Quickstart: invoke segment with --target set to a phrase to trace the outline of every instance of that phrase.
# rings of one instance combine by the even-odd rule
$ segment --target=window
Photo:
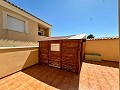
[[[41,30],[42,31],[38,31],[38,35],[43,36],[43,31]]]
[[[28,21],[23,18],[22,17],[11,13],[3,12],[3,27],[4,29],[11,30],[19,32],[24,32],[28,33]]]
[[[41,29],[38,25],[38,35],[40,36],[44,36],[44,31],[42,30]]]
[[[20,32],[25,32],[25,22],[21,20],[20,20],[8,15],[7,18],[7,28],[8,30],[12,30]]]

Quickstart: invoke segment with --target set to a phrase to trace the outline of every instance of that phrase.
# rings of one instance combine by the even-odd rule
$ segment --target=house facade
[[[33,41],[35,42],[41,39],[42,38],[51,36],[50,35],[50,31],[51,27],[53,26],[44,21],[38,18],[22,9],[9,2],[5,0],[1,0],[0,3],[0,39],[16,40],[25,41]]]

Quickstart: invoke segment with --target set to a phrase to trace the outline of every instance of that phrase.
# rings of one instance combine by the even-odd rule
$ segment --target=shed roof
[[[47,37],[39,41],[44,41],[55,40],[59,40],[72,39],[76,39],[74,40],[81,39],[86,39],[86,34],[79,34],[77,35],[64,36],[54,37]]]

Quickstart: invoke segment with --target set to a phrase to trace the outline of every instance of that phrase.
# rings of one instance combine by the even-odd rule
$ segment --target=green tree
[[[95,37],[95,36],[92,35],[94,34],[91,34],[87,36],[87,39],[91,39]]]

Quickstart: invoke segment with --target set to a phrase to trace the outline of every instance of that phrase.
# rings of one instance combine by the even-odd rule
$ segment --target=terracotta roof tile
[[[89,40],[103,40],[114,39],[118,39],[120,37],[116,36],[112,36],[114,37],[102,37],[90,39],[86,39]]]

